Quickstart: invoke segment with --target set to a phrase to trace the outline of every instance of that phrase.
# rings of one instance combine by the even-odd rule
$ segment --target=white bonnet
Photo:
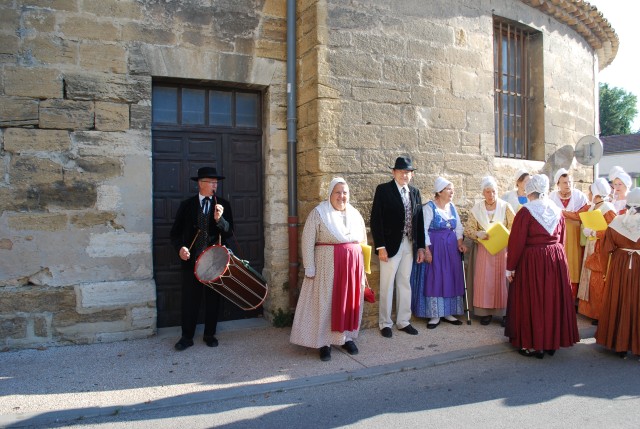
[[[610,182],[614,180],[618,177],[620,173],[624,173],[625,172],[622,166],[613,166],[610,170],[608,175],[608,179]]]
[[[567,169],[563,168],[561,168],[555,173],[554,178],[554,184],[557,185],[561,177],[562,176],[569,173]]]
[[[620,180],[625,185],[627,189],[631,188],[632,182],[630,175],[623,171],[616,173],[615,177],[613,177],[612,181],[616,179],[616,178]]]
[[[437,193],[442,191],[443,189],[452,184],[451,182],[446,179],[442,177],[438,177],[435,181],[434,186],[434,191]]]
[[[611,187],[605,178],[598,178],[590,187],[591,192],[593,196],[598,195],[602,197],[607,197],[611,192]]]
[[[480,189],[482,193],[486,188],[491,188],[497,192],[497,183],[495,179],[491,176],[487,176],[482,178],[481,183],[481,187]]]
[[[536,192],[540,194],[547,194],[549,190],[549,180],[547,176],[543,174],[537,174],[532,176],[525,186],[525,191],[527,195]]]
[[[626,205],[630,207],[640,207],[640,187],[636,187],[627,194]]]
[[[333,191],[333,190],[338,183],[343,183],[346,185],[347,183],[345,179],[341,177],[336,177],[330,182],[328,192],[329,200]]]
[[[526,174],[528,175],[530,174],[527,170],[523,169],[518,169],[516,173],[514,179],[516,183],[520,178],[521,177]]]

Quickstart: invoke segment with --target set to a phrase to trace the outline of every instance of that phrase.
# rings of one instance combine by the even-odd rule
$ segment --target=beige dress
[[[316,243],[339,243],[323,223],[319,214],[316,210],[312,210],[306,220],[303,232],[301,245],[303,260],[307,268],[310,260],[315,262],[315,274],[314,278],[304,277],[297,305],[290,337],[290,342],[299,345],[314,348],[318,348],[329,345],[342,345],[348,340],[352,340],[357,338],[359,330],[340,332],[331,331],[331,308],[333,288],[334,268],[334,246],[316,246]],[[361,291],[360,313],[359,320],[362,316],[364,292],[364,282]],[[366,232],[363,219],[361,223],[362,237],[366,237]]]

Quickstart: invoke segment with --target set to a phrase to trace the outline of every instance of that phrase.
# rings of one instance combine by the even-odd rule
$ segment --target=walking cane
[[[465,299],[465,311],[467,319],[467,325],[471,325],[472,323],[470,317],[469,303],[468,298],[467,287],[466,276],[464,260],[464,253],[460,252],[462,264],[463,276],[464,285]]]

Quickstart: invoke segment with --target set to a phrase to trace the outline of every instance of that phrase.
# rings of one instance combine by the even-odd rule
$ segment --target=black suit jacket
[[[385,247],[389,257],[393,257],[398,252],[403,236],[404,231],[405,211],[403,201],[394,179],[390,181],[377,186],[371,212],[370,225],[375,248]],[[409,191],[412,208],[412,236],[414,252],[419,248],[425,248],[424,223],[420,191],[409,184]]]
[[[189,248],[195,236],[198,229],[198,212],[201,208],[198,194],[181,202],[176,215],[170,234],[172,245],[177,253],[182,246]],[[214,212],[213,205],[209,211],[209,245],[217,244],[219,236],[223,246],[233,234],[233,218],[230,203],[226,200],[216,195],[215,200],[212,197],[212,204],[216,202],[224,207],[222,218],[216,223],[213,216]],[[188,261],[182,261],[184,266],[191,268],[195,265],[195,261],[199,255],[192,255]]]

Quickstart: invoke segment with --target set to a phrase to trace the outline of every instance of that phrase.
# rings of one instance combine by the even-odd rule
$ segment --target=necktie
[[[405,187],[402,187],[402,198],[405,210],[404,234],[406,236],[411,240],[412,234],[411,236],[412,228],[412,221],[411,204],[409,196]]]
[[[205,197],[202,202],[202,210],[203,214],[207,215],[209,211],[210,201],[210,197]]]

